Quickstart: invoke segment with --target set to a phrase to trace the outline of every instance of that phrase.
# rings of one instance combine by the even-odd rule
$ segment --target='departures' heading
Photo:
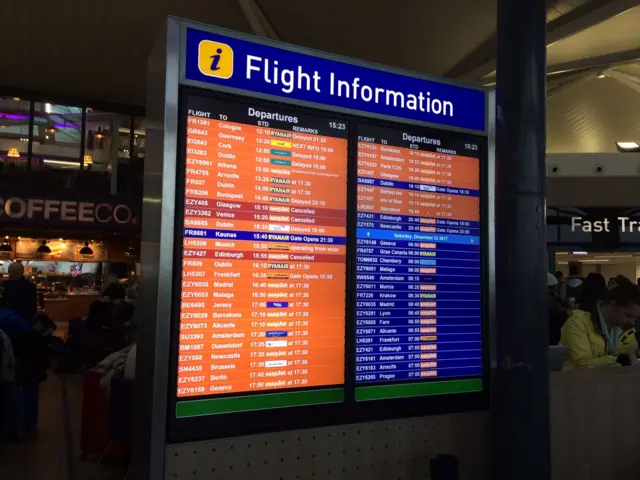
[[[289,102],[310,104],[334,110],[338,107],[357,113],[414,120],[450,127],[456,127],[485,133],[486,107],[486,92],[476,87],[464,87],[404,74],[384,69],[356,64],[354,60],[295,50],[291,46],[266,44],[261,40],[245,36],[238,38],[187,27],[184,49],[184,80],[194,81],[202,88],[226,89],[249,96],[286,98]]]

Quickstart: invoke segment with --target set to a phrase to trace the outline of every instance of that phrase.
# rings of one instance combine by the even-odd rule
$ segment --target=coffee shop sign
[[[0,222],[3,218],[14,220],[33,220],[58,221],[89,224],[94,223],[104,224],[113,222],[117,224],[135,224],[137,221],[130,207],[124,204],[116,204],[93,202],[30,198],[11,197],[6,199],[0,198]]]
[[[571,232],[580,231],[587,233],[595,233],[610,232],[611,224],[611,220],[607,218],[600,220],[587,220],[581,217],[571,217]],[[640,221],[631,219],[628,217],[617,217],[616,220],[620,232],[627,233],[636,232],[640,231]]]

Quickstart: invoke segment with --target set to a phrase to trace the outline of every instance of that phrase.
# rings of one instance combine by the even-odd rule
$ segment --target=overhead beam
[[[547,27],[547,46],[574,35],[640,5],[640,0],[594,0],[567,13],[549,23]],[[496,34],[480,45],[455,66],[446,73],[447,77],[470,81],[478,81],[492,74],[495,70],[496,60],[495,61],[497,39]]]
[[[571,75],[567,78],[561,80],[556,83],[554,82],[548,81],[547,96],[547,100],[564,92],[583,84],[592,79],[598,74],[599,70],[595,69],[588,69],[588,70],[577,72]]]
[[[256,35],[276,40],[280,40],[279,36],[276,31],[271,22],[262,9],[255,0],[237,0],[250,25]]]
[[[615,70],[611,70],[607,72],[607,76],[616,80],[622,84],[632,89],[637,93],[640,93],[640,85],[638,77],[631,75]]]
[[[596,68],[605,69],[623,65],[636,63],[640,62],[640,48],[636,49],[619,52],[588,58],[552,65],[548,67],[547,71],[548,75],[552,75],[565,72]]]

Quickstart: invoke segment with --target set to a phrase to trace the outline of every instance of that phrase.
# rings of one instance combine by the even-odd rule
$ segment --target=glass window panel
[[[118,173],[118,192],[124,194],[134,196],[142,196],[142,191],[146,136],[145,128],[146,122],[144,118],[139,117],[135,117],[133,121],[133,131],[134,135],[133,142],[133,151],[130,159],[121,161]]]
[[[31,164],[32,170],[30,180],[34,188],[44,194],[48,193],[65,194],[65,191],[71,192],[77,189],[77,182],[81,166],[80,160],[82,121],[82,108],[45,102],[34,102],[34,120],[32,154]]]
[[[134,151],[132,156],[142,159],[146,158],[145,157],[146,149],[146,118],[136,117],[134,119]]]
[[[81,143],[82,107],[60,105],[44,102],[35,102],[32,168],[37,169],[49,170],[53,169],[80,170],[80,147]]]
[[[117,194],[117,180],[122,164],[128,162],[130,153],[131,117],[111,112],[100,111],[89,108],[87,114],[84,163],[83,182],[102,194]]]
[[[111,172],[117,164],[118,159],[128,159],[130,154],[130,117],[114,113],[87,109],[87,127],[85,143],[85,168],[99,172]]]
[[[27,166],[30,102],[19,98],[9,97],[0,97],[0,176],[4,181],[13,175],[19,174],[25,171]]]

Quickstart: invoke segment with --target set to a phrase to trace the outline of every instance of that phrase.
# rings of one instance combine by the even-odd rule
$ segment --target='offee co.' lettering
[[[44,220],[59,220],[67,222],[98,223],[105,223],[114,222],[118,224],[127,224],[136,222],[130,207],[123,204],[113,205],[106,203],[85,202],[45,199],[12,197],[5,200],[0,197],[0,222],[3,217],[15,220],[40,218]]]

